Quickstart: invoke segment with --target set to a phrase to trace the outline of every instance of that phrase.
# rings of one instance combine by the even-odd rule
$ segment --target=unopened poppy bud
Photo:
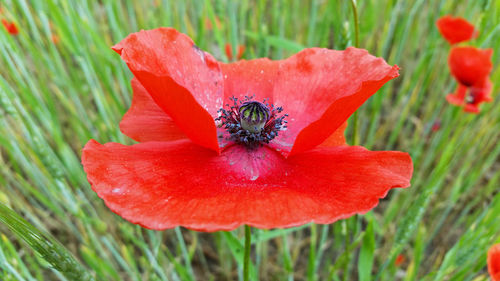
[[[239,108],[240,123],[242,128],[250,132],[255,133],[262,131],[270,116],[270,112],[267,106],[262,103],[255,101],[249,101],[242,104]]]

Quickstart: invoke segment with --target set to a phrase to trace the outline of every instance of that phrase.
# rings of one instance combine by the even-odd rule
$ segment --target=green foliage
[[[91,280],[92,276],[100,280],[234,280],[242,277],[243,228],[227,233],[206,234],[179,229],[155,232],[130,224],[111,212],[90,188],[80,163],[81,148],[91,138],[104,142],[133,143],[119,132],[118,123],[131,102],[130,73],[119,57],[109,48],[131,32],[163,26],[172,26],[188,34],[199,46],[225,62],[224,44],[245,44],[244,58],[267,57],[282,59],[305,47],[324,47],[342,49],[355,43],[355,35],[351,1],[254,0],[128,1],[2,0],[0,17],[16,22],[21,33],[12,37],[0,26],[0,208],[0,280]],[[310,225],[284,230],[252,230],[252,277],[258,280],[486,280],[485,257],[488,246],[500,239],[500,192],[500,144],[500,101],[498,85],[494,85],[494,102],[483,106],[480,115],[465,114],[445,101],[444,96],[453,91],[456,83],[449,75],[447,63],[448,45],[440,36],[434,24],[438,17],[449,13],[465,17],[478,27],[481,35],[469,44],[494,48],[492,82],[499,81],[500,1],[404,0],[362,0],[357,1],[360,46],[400,67],[401,77],[387,84],[357,112],[357,126],[349,125],[348,140],[354,135],[359,144],[374,150],[409,151],[416,166],[411,188],[391,191],[374,211],[326,226]],[[407,260],[399,267],[393,262],[400,253]],[[431,126],[439,121],[442,127],[436,131]]]
[[[93,281],[95,280],[88,270],[82,267],[66,249],[52,238],[44,234],[34,227],[21,217],[4,205],[0,203],[0,222],[8,226],[10,230],[23,240],[43,258],[55,268],[58,271],[71,280],[80,281]]]

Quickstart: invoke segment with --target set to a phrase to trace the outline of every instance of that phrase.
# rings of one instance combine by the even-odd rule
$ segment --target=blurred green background
[[[355,43],[352,3],[348,0],[206,1],[22,0],[0,0],[0,18],[15,22],[20,32],[15,37],[0,27],[0,203],[0,215],[0,280],[129,280],[239,280],[242,274],[242,228],[229,232],[199,233],[180,228],[160,232],[143,229],[124,220],[110,211],[90,188],[80,162],[81,148],[91,138],[104,142],[134,143],[119,131],[118,123],[131,102],[130,71],[110,47],[132,32],[164,26],[174,27],[190,36],[196,44],[222,61],[227,61],[225,45],[245,45],[243,58],[270,57],[276,59],[285,58],[307,46],[342,49]],[[360,144],[372,150],[397,150],[410,152],[415,165],[412,188],[393,191],[371,212],[329,225],[312,225],[282,230],[253,230],[252,276],[262,280],[486,280],[486,252],[491,243],[500,242],[500,98],[498,94],[500,30],[500,1],[490,0],[361,0],[357,3],[360,26],[360,46],[400,67],[400,77],[388,83],[358,111],[357,139]],[[465,44],[494,49],[492,78],[494,103],[483,105],[480,115],[467,114],[445,102],[445,95],[453,91],[457,84],[449,73],[447,58],[450,47],[437,31],[434,21],[446,14],[466,17],[480,30],[479,38]],[[40,242],[37,231],[48,233],[60,241],[64,247]],[[10,207],[35,227],[28,232],[4,206]],[[352,123],[347,130],[348,140],[353,136]],[[40,250],[51,264],[32,249]],[[404,258],[402,263],[394,263],[398,255]],[[79,262],[68,257],[71,252]]]

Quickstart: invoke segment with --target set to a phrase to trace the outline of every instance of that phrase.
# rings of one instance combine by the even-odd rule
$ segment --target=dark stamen
[[[278,136],[278,131],[286,129],[286,121],[283,119],[289,115],[285,114],[280,116],[277,115],[283,111],[283,107],[274,107],[274,105],[269,105],[265,99],[263,102],[252,101],[252,97],[245,96],[245,100],[241,101],[234,97],[230,98],[234,105],[225,104],[228,110],[221,108],[218,112],[222,114],[215,121],[222,121],[220,126],[225,128],[229,134],[228,139],[238,143],[244,144],[250,148],[254,148],[269,142]]]

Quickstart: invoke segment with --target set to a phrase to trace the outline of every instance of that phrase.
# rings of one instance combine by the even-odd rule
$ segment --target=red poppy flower
[[[453,105],[464,106],[465,111],[474,113],[478,113],[479,109],[478,105],[483,102],[492,102],[491,94],[492,88],[492,84],[488,76],[492,69],[492,64],[491,59],[492,53],[492,49],[480,49],[472,47],[454,47],[450,52],[448,63],[452,74],[459,84],[455,93],[447,95],[447,101]]]
[[[492,280],[493,281],[500,281],[500,243],[493,245],[488,251],[487,257],[488,271]]]
[[[3,19],[1,20],[3,25],[9,34],[13,35],[17,35],[19,32],[19,31],[15,23],[14,22],[10,22],[5,19]]]
[[[231,44],[227,44],[226,43],[225,48],[226,55],[229,61],[232,61],[233,59],[233,52]],[[236,56],[236,60],[242,59],[241,58],[245,50],[245,46],[243,45],[238,45],[237,55]]]
[[[402,254],[400,254],[396,257],[395,262],[395,266],[399,266],[398,267],[402,265],[403,264],[405,260],[405,256]]]
[[[440,33],[450,44],[454,44],[462,42],[467,41],[478,36],[478,32],[473,25],[466,20],[460,17],[453,17],[449,15],[446,15],[437,20],[436,24]]]
[[[244,224],[260,228],[291,227],[310,222],[326,224],[359,213],[364,213],[375,207],[391,188],[408,187],[413,167],[408,153],[393,151],[370,151],[362,147],[346,145],[343,133],[349,116],[386,82],[398,76],[398,66],[390,66],[382,59],[371,56],[366,50],[352,48],[342,51],[315,48],[304,50],[286,60],[274,61],[264,58],[227,64],[217,62],[211,55],[199,49],[189,37],[168,27],[131,34],[113,48],[127,64],[135,77],[131,82],[134,94],[132,105],[120,124],[122,132],[140,143],[130,146],[114,143],[101,144],[91,139],[83,149],[82,162],[92,188],[105,202],[109,208],[126,219],[148,228],[161,230],[181,225],[191,229],[205,231],[230,230]]]

